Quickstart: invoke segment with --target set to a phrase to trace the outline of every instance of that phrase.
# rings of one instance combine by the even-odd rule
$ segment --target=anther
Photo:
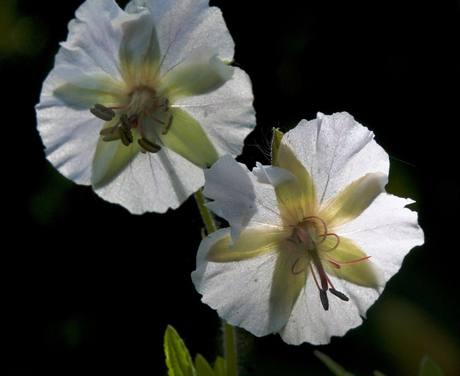
[[[320,298],[323,308],[327,311],[329,307],[329,304],[326,292],[326,290],[322,289],[319,290],[320,296]]]
[[[156,153],[160,151],[162,147],[151,141],[145,138],[141,138],[137,140],[139,144],[142,148],[151,153]]]
[[[349,301],[349,298],[344,294],[332,288],[329,288],[329,291],[334,295],[344,301]]]
[[[169,110],[169,99],[165,98],[163,100],[163,105],[162,109],[165,113],[166,112]]]
[[[133,136],[131,131],[124,125],[122,125],[119,129],[118,131],[120,138],[122,142],[125,146],[129,146],[133,141]]]
[[[136,114],[132,115],[128,118],[127,114],[123,114],[120,118],[120,120],[122,124],[119,128],[118,131],[120,138],[122,142],[125,146],[129,146],[133,141],[133,136],[131,130],[132,129],[131,118],[136,119],[134,118],[138,116]]]
[[[111,109],[104,106],[100,104],[96,103],[93,108],[90,109],[90,112],[95,116],[101,119],[101,120],[108,121],[112,120],[115,115],[116,115],[114,111]]]
[[[161,133],[164,135],[166,135],[169,131],[171,127],[173,119],[173,115],[172,114],[168,114],[166,118],[165,123],[162,129]]]
[[[120,136],[118,129],[114,129],[113,127],[108,127],[102,129],[99,134],[102,136],[104,136],[103,139],[103,141],[109,142],[110,141],[120,140],[121,137]]]

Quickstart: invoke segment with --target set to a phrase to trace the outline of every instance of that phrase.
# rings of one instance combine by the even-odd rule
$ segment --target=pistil
[[[311,261],[310,270],[316,285],[319,291],[320,300],[324,310],[329,310],[329,303],[327,295],[328,290],[334,295],[344,301],[350,300],[346,295],[341,292],[336,290],[329,279],[325,270],[320,256],[320,252],[330,252],[336,249],[340,243],[340,238],[337,234],[328,232],[327,226],[324,220],[316,216],[309,216],[304,218],[300,224],[291,226],[295,229],[294,233],[299,241],[306,246]],[[336,238],[336,244],[331,248],[326,250],[320,249],[323,242],[324,243],[328,236],[332,236]],[[291,268],[291,274],[296,275],[303,273],[306,267],[296,270],[296,267],[301,257],[298,257]],[[336,268],[340,268],[340,263],[328,257],[328,261]],[[323,233],[318,235],[318,228],[313,221],[318,221],[321,225]],[[294,251],[288,242],[296,243],[294,240],[288,239],[284,242],[287,248]],[[347,264],[362,261],[369,257],[349,262],[344,262]],[[312,265],[314,265],[319,278],[319,283]]]

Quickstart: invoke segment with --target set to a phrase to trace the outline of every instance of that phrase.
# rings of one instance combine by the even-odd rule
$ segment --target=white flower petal
[[[233,68],[234,70],[232,78],[226,82],[223,86],[210,93],[194,96],[187,97],[180,100],[173,105],[183,109],[190,113],[202,126],[208,137],[213,143],[219,155],[231,154],[236,157],[243,151],[244,140],[249,133],[253,130],[255,122],[255,111],[253,105],[253,99],[252,86],[248,76],[245,72],[237,68]]]
[[[89,114],[89,110],[87,116],[81,116],[81,111],[66,107],[60,108],[43,104],[39,109],[37,108],[38,129],[43,142],[47,147],[46,152],[47,158],[63,175],[79,184],[87,185],[91,184],[92,160],[99,136],[99,128],[100,120]],[[62,126],[62,119],[74,119],[73,123],[68,123]],[[44,103],[53,103],[54,99],[49,99],[42,97]],[[61,124],[61,129],[57,129],[57,124]]]
[[[206,204],[207,207],[221,217],[226,219],[229,223],[231,227],[231,235],[233,242],[238,238],[243,228],[247,226],[249,222],[257,210],[255,201],[256,197],[253,184],[249,176],[249,172],[243,164],[237,163],[232,156],[228,155],[222,157],[208,170],[204,172],[206,181],[206,187],[203,192],[205,196],[214,200],[214,201]],[[227,188],[224,192],[222,189],[222,184]]]
[[[295,151],[297,157],[309,172],[315,184],[317,197],[320,203],[330,200],[347,184],[369,173],[378,172],[388,175],[389,171],[389,163],[388,154],[375,142],[373,133],[355,121],[352,116],[344,112],[327,116],[319,113],[317,119],[309,121],[302,120],[297,127],[285,134],[282,139],[280,148],[286,146]]]
[[[119,54],[120,46],[124,36],[122,26],[125,23],[136,19],[141,15],[130,15],[122,11],[113,0],[94,0],[90,1],[86,1],[80,6],[76,12],[76,19],[69,22],[69,34],[66,42],[61,44],[61,48],[56,57],[55,66],[64,65],[69,65],[78,67],[82,72],[105,74],[121,81],[122,76],[121,71]]]
[[[138,153],[130,166],[122,171],[110,184],[106,184],[100,187],[94,187],[96,193],[105,200],[122,205],[134,214],[141,214],[147,211],[162,213],[166,212],[169,208],[175,209],[193,193],[197,191],[204,183],[203,171],[177,154],[166,149],[162,149],[155,155]]]
[[[304,289],[299,296],[288,320],[286,324],[279,332],[284,341],[289,344],[298,345],[304,342],[308,342],[314,345],[328,344],[332,336],[342,336],[351,329],[358,326],[363,322],[360,316],[364,316],[367,309],[372,305],[379,295],[379,291],[340,281],[334,277],[330,277],[335,288],[349,297],[349,301],[343,301],[328,292],[329,310],[325,311],[320,303],[319,291],[313,279],[309,278]]]
[[[127,12],[135,12],[139,8],[147,7],[151,10],[158,33],[158,39],[162,56],[161,76],[181,62],[194,49],[200,46],[206,46],[216,51],[220,59],[226,62],[232,62],[234,51],[234,43],[228,31],[220,9],[208,6],[208,0],[136,0],[129,3],[126,8]]]
[[[158,92],[175,103],[181,98],[186,97],[200,95],[215,91],[231,78],[234,72],[234,68],[223,63],[217,56],[214,50],[206,46],[201,46],[196,48],[179,63],[162,77],[164,87],[158,87]]]
[[[219,230],[202,241],[197,256],[197,269],[192,274],[192,279],[198,292],[203,295],[202,301],[218,311],[219,315],[231,325],[244,327],[256,336],[260,336],[275,332],[281,328],[286,322],[286,317],[282,315],[269,315],[270,309],[270,291],[276,260],[276,254],[272,252],[266,252],[259,257],[241,261],[221,263],[217,262],[209,262],[206,258],[209,248],[220,240],[229,237],[229,228]]]
[[[413,247],[424,244],[424,234],[417,222],[417,213],[405,207],[414,201],[387,194],[382,194],[376,198],[370,207],[360,216],[341,230],[339,234],[354,240],[371,258],[373,263],[377,264],[383,271],[385,275],[385,280],[388,281],[400,268],[404,257]]]

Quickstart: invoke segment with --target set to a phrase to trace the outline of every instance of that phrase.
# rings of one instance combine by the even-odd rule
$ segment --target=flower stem
[[[235,343],[234,338],[235,328],[227,323],[225,320],[222,320],[224,327],[225,349],[225,356],[227,367],[227,376],[238,376],[237,365],[237,355]]]
[[[235,328],[230,325],[224,320],[222,320],[224,331],[224,344],[225,358],[227,366],[227,376],[238,376],[237,365],[237,357],[236,348],[234,340],[234,336]],[[216,231],[217,229],[212,213],[206,208],[205,204],[205,200],[201,190],[198,190],[195,194],[195,198],[197,202],[200,212],[208,234]]]
[[[209,234],[216,231],[217,227],[215,223],[212,215],[210,211],[206,208],[205,204],[205,200],[203,195],[201,189],[195,193],[195,198],[199,207],[200,212],[208,234]]]

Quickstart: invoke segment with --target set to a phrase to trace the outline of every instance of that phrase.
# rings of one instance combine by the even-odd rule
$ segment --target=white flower
[[[423,233],[417,222],[417,214],[404,207],[414,201],[387,194],[384,189],[389,171],[389,156],[373,139],[373,133],[359,124],[348,113],[339,113],[331,116],[318,115],[316,120],[300,122],[298,126],[283,136],[274,138],[273,166],[257,165],[252,172],[229,156],[222,157],[205,175],[204,195],[215,200],[208,204],[211,209],[228,220],[231,227],[219,230],[202,240],[197,257],[197,270],[192,273],[192,279],[204,302],[216,310],[229,324],[242,327],[259,337],[277,331],[285,342],[292,344],[307,342],[314,344],[326,344],[332,336],[342,336],[350,329],[361,324],[367,310],[379,296],[388,280],[399,270],[404,257],[414,246],[423,244]]]
[[[88,0],[76,11],[76,19],[70,22],[68,40],[63,43],[56,57],[54,68],[45,81],[37,108],[38,129],[46,149],[47,158],[63,175],[79,184],[92,185],[97,194],[109,201],[121,204],[134,213],[149,211],[164,212],[169,208],[176,208],[191,194],[204,184],[203,169],[211,165],[223,154],[238,155],[242,150],[244,138],[255,126],[252,89],[248,76],[240,69],[229,66],[233,59],[234,44],[218,8],[208,6],[208,0],[135,0],[129,3],[124,11],[112,0]]]

